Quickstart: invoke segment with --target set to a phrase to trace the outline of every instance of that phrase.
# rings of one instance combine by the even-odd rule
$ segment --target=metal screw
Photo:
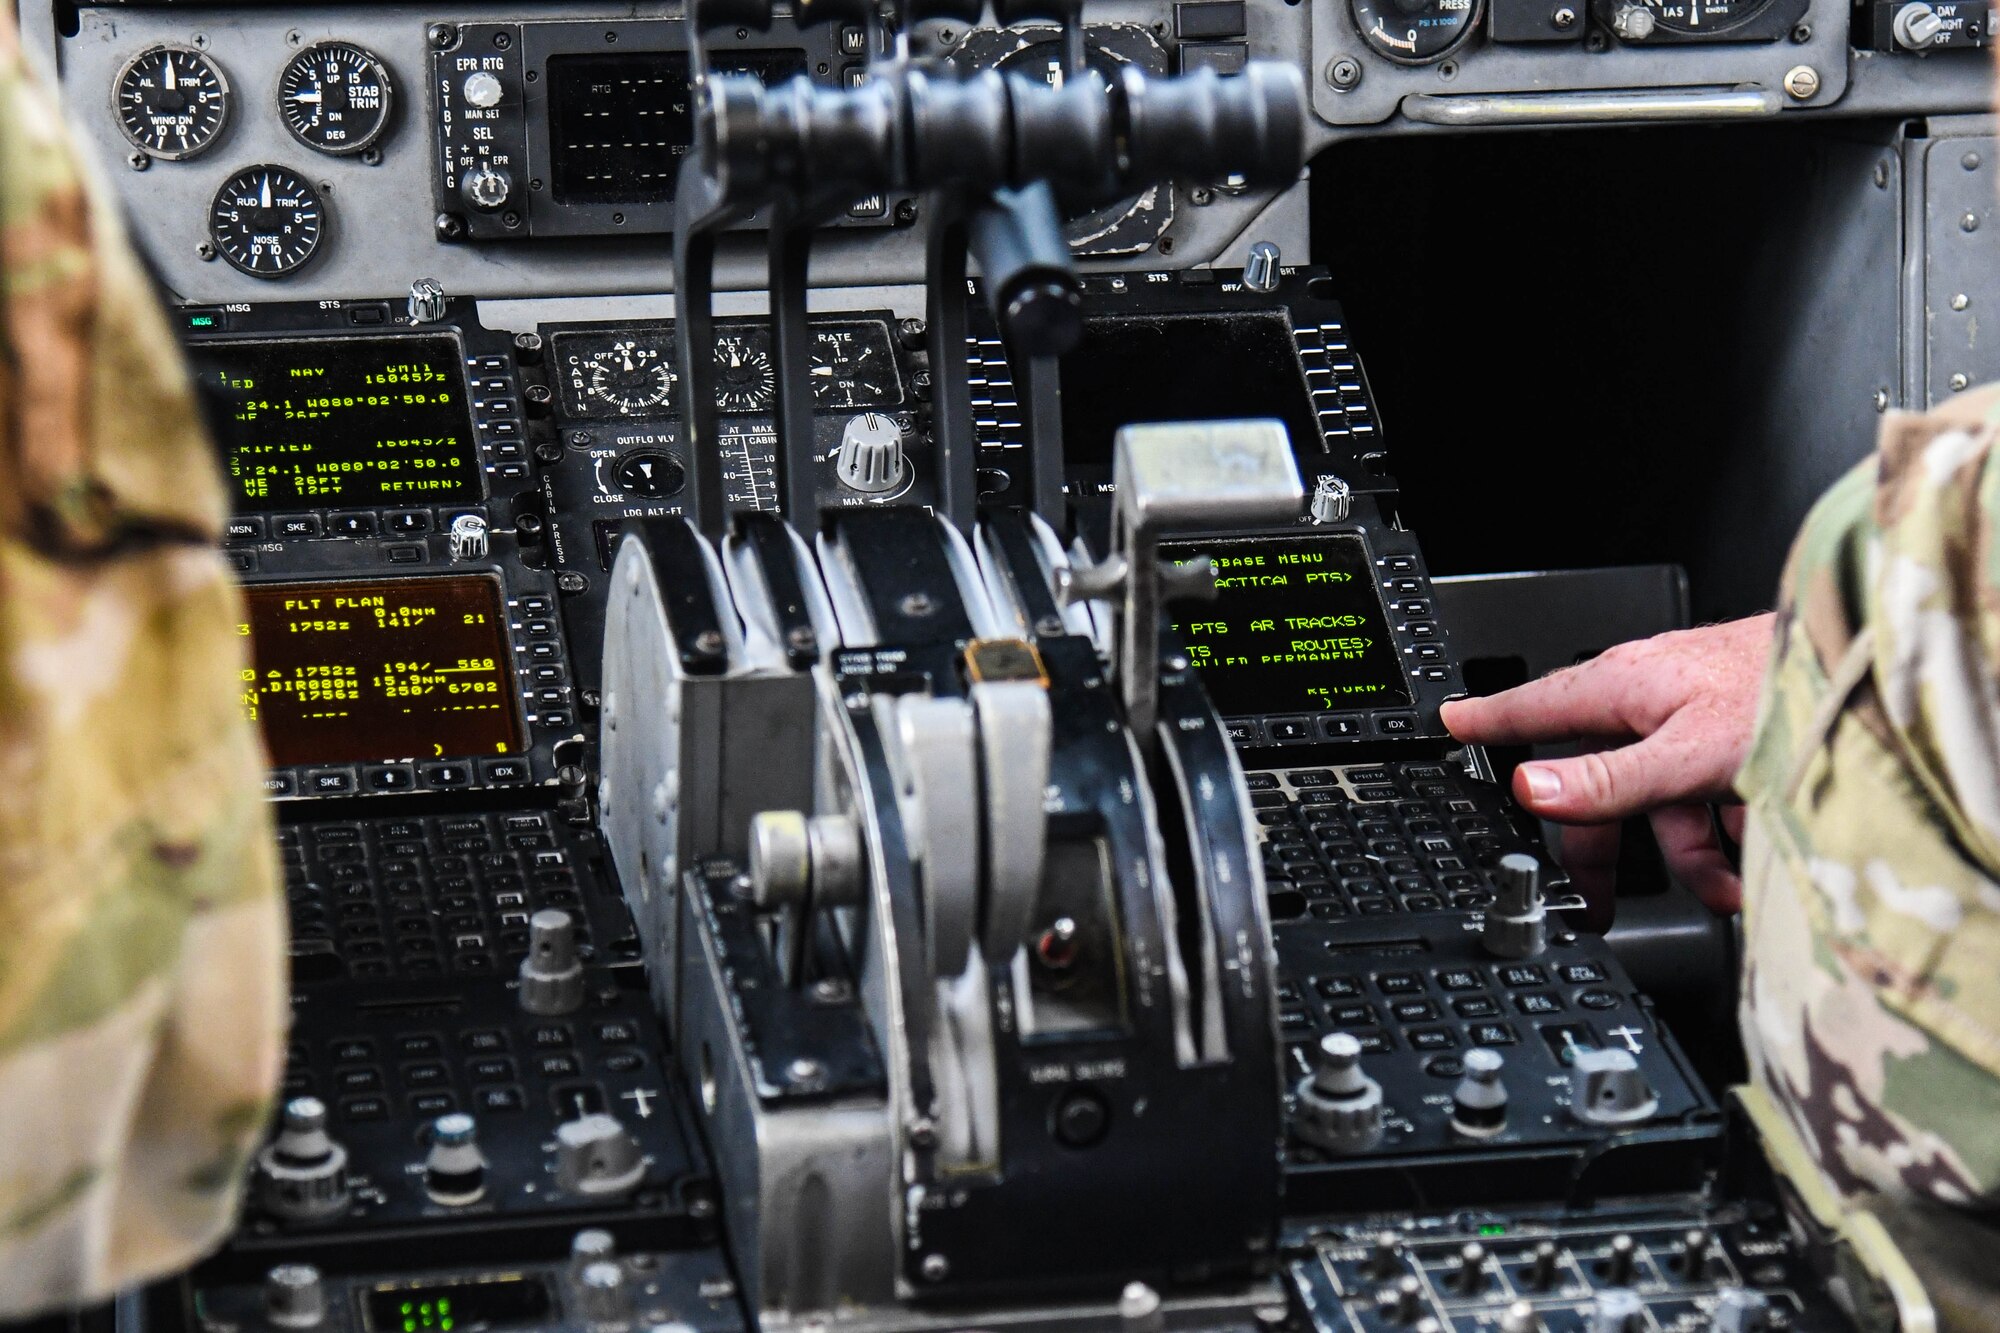
[[[300,46],[303,41],[302,34],[296,30],[291,30],[286,33],[284,39],[288,45],[295,47]]]
[[[1951,309],[1955,311],[1964,311],[1969,305],[1969,296],[1964,293],[1958,293],[1953,296],[1950,303]]]
[[[905,199],[897,202],[894,213],[895,221],[901,225],[907,225],[914,224],[918,218],[918,207],[914,200]]]
[[[557,576],[557,590],[566,595],[578,595],[588,590],[589,582],[584,574],[574,571],[567,571]]]
[[[494,33],[491,44],[498,50],[507,50],[511,45],[511,35],[505,31]]]
[[[1551,24],[1557,31],[1566,31],[1574,27],[1577,21],[1577,15],[1574,9],[1566,5],[1557,8],[1551,16]]]
[[[211,262],[216,259],[217,253],[214,246],[207,242],[202,242],[196,247],[198,257],[205,262]]]
[[[1195,187],[1190,192],[1190,200],[1196,206],[1206,206],[1212,202],[1214,196],[1212,190],[1206,187]]]
[[[902,615],[912,618],[919,618],[929,616],[934,611],[934,603],[926,593],[914,592],[905,596],[899,603],[899,610]]]
[[[786,639],[788,647],[795,651],[804,652],[816,650],[818,645],[816,634],[810,627],[798,626],[787,632]]]
[[[537,444],[533,455],[538,462],[548,465],[560,463],[564,456],[564,450],[560,441],[546,440]]]
[[[568,443],[573,447],[580,448],[589,447],[594,441],[594,437],[587,431],[577,430],[571,432],[568,438]]]
[[[919,1149],[928,1149],[936,1145],[937,1135],[935,1123],[927,1118],[919,1118],[912,1121],[908,1127],[907,1135],[911,1145]]]
[[[1969,385],[1969,377],[1963,372],[1952,374],[1948,382],[1951,390],[1957,392],[1965,390]]]
[[[1887,389],[1879,388],[1874,392],[1872,400],[1874,408],[1879,414],[1887,411],[1891,400]]]
[[[458,37],[457,30],[452,25],[441,23],[431,25],[428,31],[428,38],[433,47],[440,50],[447,49],[456,43]]]
[[[922,1277],[931,1282],[941,1282],[948,1276],[950,1269],[949,1261],[942,1254],[932,1253],[924,1257],[921,1266]]]
[[[382,155],[379,149],[371,147],[359,154],[359,159],[363,164],[371,166],[379,165],[382,160]]]
[[[1873,178],[1875,184],[1878,189],[1886,189],[1890,181],[1890,170],[1888,162],[1884,160],[1877,163],[1874,171]]]
[[[1808,100],[1819,92],[1821,84],[1819,73],[1815,68],[1807,65],[1797,65],[1787,72],[1784,78],[1784,86],[1788,94],[1796,100],[1803,101]]]
[[[851,988],[846,982],[837,978],[823,978],[813,983],[810,989],[811,998],[818,1003],[830,1005],[844,1002],[851,997]]]
[[[787,1067],[787,1077],[795,1084],[816,1084],[824,1077],[824,1067],[818,1060],[808,1057],[798,1057],[791,1061]]]
[[[1961,167],[1967,171],[1975,171],[1981,166],[1982,160],[1980,154],[1974,151],[1967,151],[1961,158]]]
[[[1455,60],[1447,60],[1438,66],[1438,73],[1441,80],[1448,81],[1455,79],[1459,72],[1459,66]]]
[[[142,172],[148,169],[152,164],[151,156],[142,151],[135,151],[128,156],[128,164],[133,171]]]
[[[1961,230],[1967,233],[1975,232],[1980,224],[1978,214],[1968,212],[1960,218]]]
[[[544,384],[529,384],[523,392],[528,402],[537,405],[545,405],[551,401],[552,393],[548,386]]]
[[[1809,23],[1800,22],[1791,30],[1790,39],[1793,43],[1803,45],[1810,41],[1814,31]]]
[[[465,235],[466,225],[463,219],[457,215],[449,213],[438,213],[434,219],[434,232],[440,241],[449,242],[459,240]]]
[[[724,639],[719,630],[705,630],[696,636],[694,643],[695,650],[705,656],[712,656],[722,653],[724,646]]]
[[[1326,77],[1331,85],[1339,91],[1351,91],[1361,81],[1363,70],[1359,62],[1351,57],[1337,57],[1329,64]]]

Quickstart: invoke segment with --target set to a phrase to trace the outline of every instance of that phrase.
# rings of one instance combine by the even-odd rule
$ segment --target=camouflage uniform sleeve
[[[234,1213],[240,1171],[264,1122],[281,1063],[285,1012],[283,925],[269,815],[258,791],[261,749],[235,698],[247,661],[238,596],[213,546],[225,505],[176,347],[114,219],[81,169],[49,96],[28,77],[7,9],[0,9],[0,1124],[0,1321],[91,1299],[190,1262],[224,1233]]]
[[[1931,415],[1894,414],[1884,422],[1878,454],[1834,486],[1805,524],[1786,571],[1759,729],[1738,785],[1750,808],[1745,847],[1745,972],[1741,1019],[1754,1077],[1786,1112],[1832,1185],[1863,1206],[2000,1203],[2000,547],[1994,542],[2000,518],[2000,387],[1963,395]]]

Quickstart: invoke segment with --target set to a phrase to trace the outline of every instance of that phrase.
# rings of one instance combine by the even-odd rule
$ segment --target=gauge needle
[[[623,369],[629,373],[636,369],[628,350],[624,355],[623,360]]]
[[[171,53],[166,58],[164,64],[163,79],[164,87],[169,91],[177,91],[177,76]]]
[[[308,103],[318,103],[324,100],[323,92],[316,90],[314,91],[293,93],[293,100]]]
[[[834,373],[833,367],[828,365],[817,365],[811,367],[809,372],[812,376],[821,377],[831,377]]]
[[[260,207],[266,209],[272,208],[271,182],[268,173],[262,178],[260,194]]]

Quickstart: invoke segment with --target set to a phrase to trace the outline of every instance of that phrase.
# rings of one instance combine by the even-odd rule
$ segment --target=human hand
[[[1559,854],[1578,889],[1600,910],[1608,906],[1618,852],[1619,820],[1646,813],[1671,872],[1715,911],[1735,911],[1741,905],[1741,883],[1718,839],[1708,803],[1726,801],[1722,822],[1732,838],[1741,839],[1743,810],[1733,799],[1731,783],[1746,756],[1754,728],[1762,677],[1772,646],[1774,615],[1767,614],[1619,645],[1586,662],[1497,695],[1445,704],[1442,721],[1463,742],[1492,745],[1580,742],[1591,748],[1572,757],[1524,763],[1514,774],[1513,793],[1525,809],[1565,826]]]

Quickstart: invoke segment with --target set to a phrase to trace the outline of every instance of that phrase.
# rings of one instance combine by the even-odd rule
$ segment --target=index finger
[[[1633,676],[1621,660],[1605,655],[1494,695],[1445,703],[1441,718],[1456,739],[1471,744],[1508,745],[1545,743],[1588,738],[1610,738],[1634,735],[1626,710]]]

